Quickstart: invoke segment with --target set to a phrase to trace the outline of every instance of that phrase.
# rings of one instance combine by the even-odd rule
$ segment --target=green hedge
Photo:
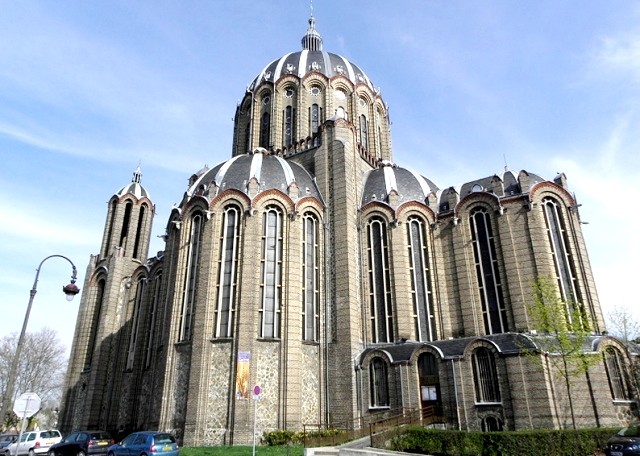
[[[579,455],[584,456],[596,454],[602,451],[605,443],[618,429],[614,428],[602,428],[582,430],[567,430],[557,431],[545,430],[506,432],[443,431],[413,426],[403,429],[391,439],[389,449],[419,454],[427,454],[437,456],[570,456]]]
[[[305,432],[297,432],[286,430],[279,430],[267,432],[264,432],[260,442],[264,445],[271,446],[280,446],[293,444],[296,445],[300,445],[305,442],[305,438],[308,439],[329,438],[333,436],[339,436],[346,433],[342,430],[332,429],[325,429],[327,430],[316,431],[304,433]]]

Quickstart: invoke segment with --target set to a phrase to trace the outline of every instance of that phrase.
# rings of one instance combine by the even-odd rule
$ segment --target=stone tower
[[[130,327],[138,324],[129,311],[132,301],[140,301],[140,296],[132,295],[132,275],[135,270],[146,263],[155,208],[146,190],[141,184],[141,172],[139,167],[134,171],[132,180],[112,196],[109,203],[100,253],[91,257],[86,273],[85,283],[86,289],[80,305],[66,383],[74,385],[73,391],[66,392],[65,397],[69,400],[73,397],[76,402],[72,405],[67,402],[69,412],[61,416],[60,427],[77,429],[80,423],[93,422],[103,423],[108,420],[113,391],[117,391],[119,384],[114,373],[128,367],[129,360],[125,360],[128,366],[122,366],[123,358],[119,352],[123,346],[123,333],[131,331]],[[91,409],[76,407],[84,401],[102,405]]]

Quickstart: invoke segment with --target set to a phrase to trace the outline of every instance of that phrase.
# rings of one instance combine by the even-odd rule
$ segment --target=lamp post
[[[67,301],[71,301],[75,295],[81,291],[75,284],[77,277],[77,270],[73,262],[66,257],[61,255],[50,255],[41,261],[37,269],[33,286],[30,292],[30,296],[24,320],[21,332],[16,346],[16,350],[11,363],[7,379],[6,390],[2,403],[1,417],[5,417],[7,413],[11,410],[13,400],[18,364],[20,357],[33,301],[37,291],[37,286],[40,270],[44,262],[51,258],[61,258],[67,261],[71,264],[72,268],[71,282],[67,285],[62,287],[62,291],[65,293]]]

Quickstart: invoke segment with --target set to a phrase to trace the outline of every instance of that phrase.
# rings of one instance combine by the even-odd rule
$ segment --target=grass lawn
[[[212,447],[186,447],[180,449],[180,456],[251,456],[253,453],[253,446],[214,446]],[[255,453],[256,456],[303,456],[303,446],[256,446]]]

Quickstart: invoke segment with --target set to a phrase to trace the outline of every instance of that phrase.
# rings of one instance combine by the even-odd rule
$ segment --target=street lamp
[[[34,298],[37,291],[37,285],[41,267],[46,260],[56,257],[61,258],[67,261],[71,264],[72,268],[71,282],[67,285],[62,287],[62,291],[65,293],[67,301],[70,301],[81,291],[75,283],[77,279],[77,270],[74,264],[67,257],[60,255],[50,255],[41,261],[37,269],[26,312],[22,328],[16,347],[16,351],[12,360],[7,379],[6,390],[2,404],[2,409],[0,416],[4,417],[11,409],[14,393],[18,362],[20,358],[21,353],[29,317]]]

